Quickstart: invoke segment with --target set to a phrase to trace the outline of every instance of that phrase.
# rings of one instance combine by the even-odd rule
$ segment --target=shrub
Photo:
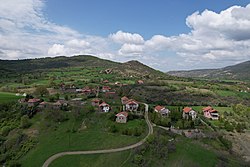
[[[3,136],[7,136],[9,133],[11,129],[9,126],[5,126],[1,129],[1,133]]]
[[[28,128],[31,124],[29,120],[29,117],[26,115],[25,115],[21,117],[21,126],[20,124],[21,128]]]

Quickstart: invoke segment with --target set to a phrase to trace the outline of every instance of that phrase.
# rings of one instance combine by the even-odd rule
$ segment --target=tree
[[[11,129],[9,126],[5,126],[1,129],[1,133],[3,136],[7,136],[9,133]]]
[[[69,100],[69,98],[67,94],[64,96],[65,101],[66,100]]]
[[[21,127],[24,128],[28,128],[31,124],[29,120],[29,117],[26,115],[25,115],[21,117]]]
[[[42,98],[44,95],[48,95],[49,93],[49,92],[45,86],[38,86],[35,91],[35,94],[37,94],[41,96]]]

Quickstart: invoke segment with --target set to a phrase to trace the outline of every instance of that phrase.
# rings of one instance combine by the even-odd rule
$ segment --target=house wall
[[[127,122],[127,118],[122,116],[117,116],[116,121],[116,122],[121,123],[126,123]]]

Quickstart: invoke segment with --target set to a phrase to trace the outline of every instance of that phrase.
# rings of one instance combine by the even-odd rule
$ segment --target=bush
[[[231,150],[232,148],[232,142],[222,136],[219,136],[218,138],[223,145],[224,145],[226,149]]]
[[[116,125],[111,125],[110,128],[110,132],[114,133],[118,132],[118,127],[117,129]]]
[[[25,115],[21,117],[21,126],[20,124],[21,128],[28,128],[31,124],[29,120],[29,117],[26,115]]]
[[[12,167],[21,167],[21,164],[19,162],[15,161],[10,161],[9,166]]]
[[[3,136],[7,136],[9,133],[11,129],[9,126],[5,126],[1,129],[1,133]]]

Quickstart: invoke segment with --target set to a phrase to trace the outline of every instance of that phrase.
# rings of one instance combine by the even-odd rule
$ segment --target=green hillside
[[[218,79],[223,80],[238,80],[249,81],[250,79],[250,72],[249,74],[250,68],[250,61],[247,61],[245,62],[231,66],[223,67],[225,68],[215,69],[204,69],[185,71],[171,71],[167,73],[174,76],[184,77],[195,78]]]

